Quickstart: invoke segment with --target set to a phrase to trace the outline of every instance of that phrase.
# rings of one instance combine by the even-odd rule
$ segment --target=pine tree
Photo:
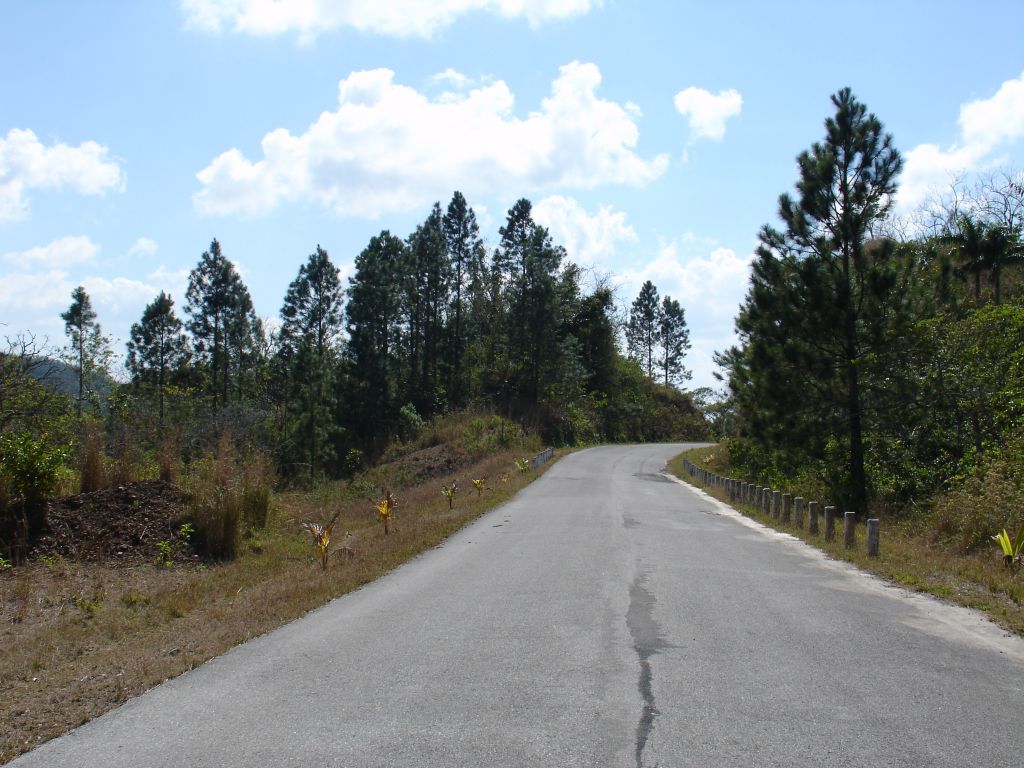
[[[798,446],[811,438],[803,429],[810,423],[833,434],[846,448],[846,469],[842,501],[861,514],[867,502],[864,448],[865,398],[863,376],[865,362],[882,357],[904,317],[898,264],[889,241],[869,243],[871,230],[889,211],[902,161],[879,120],[854,98],[848,88],[832,96],[836,114],[826,120],[826,139],[798,157],[800,172],[796,199],[782,194],[778,210],[785,227],[781,232],[766,225],[762,230],[749,293],[736,324],[745,346],[735,383],[748,390],[738,394],[756,432],[772,430],[783,446]]]
[[[472,307],[468,297],[472,297],[479,288],[481,276],[486,267],[484,263],[485,253],[475,213],[461,193],[456,191],[453,195],[443,220],[449,263],[451,300],[449,309],[447,353],[446,358],[448,399],[453,406],[462,406],[466,403],[469,384],[469,366],[465,358],[467,343],[465,320]]]
[[[626,331],[627,345],[630,355],[640,363],[649,378],[654,378],[654,354],[657,340],[660,318],[660,307],[657,289],[649,279],[643,284],[637,297],[631,305]]]
[[[314,482],[325,460],[330,459],[329,442],[337,431],[331,416],[335,403],[335,385],[336,354],[343,323],[342,303],[343,295],[338,270],[330,260],[328,253],[318,245],[316,250],[300,268],[298,275],[288,288],[281,311],[282,327],[280,332],[278,357],[286,378],[289,404],[295,415],[296,438],[308,460],[310,484]]]
[[[228,403],[231,391],[230,382],[234,375],[237,399],[241,399],[244,393],[243,386],[247,371],[252,371],[260,361],[263,334],[262,325],[255,314],[251,296],[232,263],[223,254],[218,241],[213,239],[209,250],[203,253],[199,263],[189,275],[186,311],[190,318],[187,327],[193,338],[197,358],[206,364],[211,378],[210,391],[214,412]]]
[[[660,315],[658,320],[657,339],[660,352],[659,366],[665,386],[690,379],[692,374],[681,364],[686,352],[690,347],[689,332],[686,324],[684,311],[679,302],[666,295],[662,301]]]
[[[357,434],[381,447],[389,435],[397,414],[398,377],[401,358],[402,269],[405,262],[405,244],[386,230],[373,238],[355,260],[355,275],[349,279],[348,299],[345,311],[349,340],[345,352],[352,368],[353,386],[349,411]]]
[[[90,299],[83,286],[77,286],[72,293],[72,303],[61,316],[65,323],[65,330],[70,342],[66,357],[72,364],[77,374],[78,382],[78,395],[76,401],[76,414],[81,417],[84,403],[90,393],[89,388],[97,383],[102,376],[110,375],[108,370],[112,354],[109,337],[103,334],[95,312],[92,308]]]
[[[406,258],[403,303],[406,323],[407,360],[408,364],[405,385],[406,399],[414,404],[420,414],[430,415],[434,412],[438,394],[439,366],[445,333],[444,321],[450,281],[446,239],[440,205],[435,203],[425,222],[409,237],[405,254]]]
[[[494,271],[501,284],[508,313],[504,321],[507,361],[511,386],[531,402],[537,402],[542,394],[544,382],[557,372],[561,339],[558,333],[562,323],[558,284],[560,271],[565,254],[563,247],[553,245],[548,231],[533,220],[531,202],[521,199],[509,210],[505,226],[500,229],[501,242],[494,256]]]
[[[159,405],[159,427],[162,434],[165,421],[165,389],[171,372],[181,368],[187,360],[189,352],[187,338],[184,333],[182,321],[176,317],[173,310],[174,302],[170,296],[162,291],[144,310],[140,322],[133,324],[127,346],[127,367],[136,383],[146,383],[156,386]]]

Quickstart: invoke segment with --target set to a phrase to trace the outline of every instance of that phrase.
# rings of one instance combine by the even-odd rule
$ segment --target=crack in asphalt
[[[643,586],[647,578],[642,574],[635,579],[630,589],[630,602],[626,620],[640,664],[638,687],[643,703],[636,731],[635,748],[635,760],[636,768],[643,768],[643,754],[654,728],[655,719],[660,713],[656,706],[653,690],[653,674],[649,658],[660,650],[671,647],[660,634],[660,628],[653,618],[654,595]]]

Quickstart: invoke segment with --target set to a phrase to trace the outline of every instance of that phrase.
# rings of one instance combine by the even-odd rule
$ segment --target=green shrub
[[[965,479],[957,488],[937,499],[932,516],[934,535],[941,539],[951,540],[962,552],[990,547],[993,534],[1005,528],[1010,531],[1017,531],[1024,522],[1024,437],[1018,437],[1004,449],[987,460],[978,471]]]
[[[17,564],[23,561],[29,544],[46,526],[44,500],[56,486],[68,456],[63,448],[52,446],[25,433],[0,435],[0,546],[7,550]]]
[[[515,423],[496,415],[486,417],[478,417],[471,420],[463,432],[462,441],[463,448],[471,458],[476,459],[495,452],[501,449],[522,444],[525,435],[521,427]]]

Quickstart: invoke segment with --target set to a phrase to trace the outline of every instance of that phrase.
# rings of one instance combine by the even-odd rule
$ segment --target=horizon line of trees
[[[621,324],[611,288],[603,281],[586,289],[582,270],[533,218],[531,201],[522,198],[509,209],[497,246],[488,254],[473,210],[457,190],[446,208],[435,202],[425,220],[404,240],[384,229],[358,254],[346,287],[326,250],[317,245],[287,289],[280,309],[281,327],[269,335],[255,312],[249,290],[215,238],[189,275],[183,318],[178,317],[173,297],[161,291],[131,328],[124,361],[131,380],[111,395],[121,416],[152,427],[149,441],[159,440],[174,426],[189,420],[211,430],[227,425],[272,446],[283,473],[313,480],[346,472],[360,455],[373,455],[437,414],[478,404],[541,430],[551,443],[703,437],[708,428],[689,397],[676,388],[690,377],[681,362],[690,344],[682,307],[668,296],[649,313],[651,347],[633,343],[641,322],[636,303],[658,291],[648,281],[629,314],[627,355],[620,348]],[[112,353],[84,288],[77,287],[64,318],[70,344],[63,357],[78,375],[77,415],[99,412],[94,383],[109,366]]]
[[[825,138],[797,157],[799,172],[795,194],[782,194],[777,205],[782,227],[762,227],[747,294],[735,322],[739,344],[716,355],[730,394],[719,424],[733,438],[729,446],[736,464],[772,483],[800,477],[817,483],[840,504],[861,514],[880,506],[896,507],[928,498],[1015,442],[1024,424],[1024,307],[1019,267],[1024,261],[1024,174],[1007,172],[984,177],[973,189],[956,181],[948,194],[930,201],[910,222],[891,215],[903,159],[880,121],[846,87],[832,96],[834,113],[825,120]]]

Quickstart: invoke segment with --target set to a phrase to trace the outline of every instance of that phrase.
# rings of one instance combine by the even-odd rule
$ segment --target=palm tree
[[[1004,225],[993,225],[988,228],[982,242],[982,267],[988,270],[994,289],[994,300],[997,305],[1001,303],[1001,276],[1003,268],[1017,264],[1024,263],[1024,243],[1022,243],[1018,232]]]
[[[987,228],[985,222],[973,219],[969,214],[963,214],[956,220],[958,232],[947,236],[942,240],[955,246],[961,256],[957,274],[964,278],[968,275],[973,275],[975,299],[977,303],[981,303],[981,275],[985,267],[985,255]]]

